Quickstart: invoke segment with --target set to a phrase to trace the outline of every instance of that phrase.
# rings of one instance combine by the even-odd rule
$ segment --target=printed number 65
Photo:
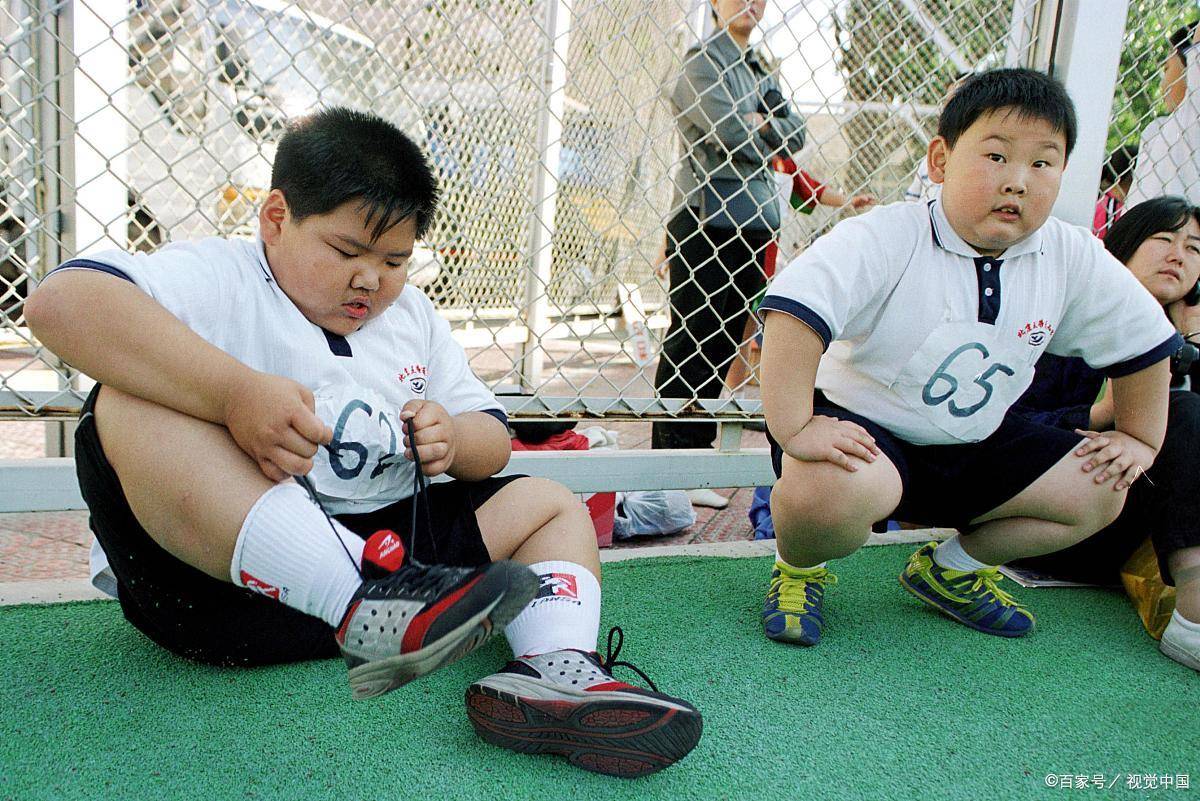
[[[957,347],[938,367],[923,388],[922,399],[925,404],[932,407],[937,406],[951,398],[959,389],[959,380],[945,371],[957,357],[969,350],[977,350],[985,360],[991,356],[984,344],[973,342]],[[1000,372],[1012,377],[1015,373],[1007,364],[993,363],[981,374],[974,378],[974,383],[984,389],[984,395],[977,403],[965,408],[958,406],[953,400],[949,400],[948,411],[952,416],[961,418],[973,415],[985,406],[990,400],[995,389],[988,381],[995,373]],[[932,394],[938,381],[943,381],[948,385],[948,389],[939,395]]]

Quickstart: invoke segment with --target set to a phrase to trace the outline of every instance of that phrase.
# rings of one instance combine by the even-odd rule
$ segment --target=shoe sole
[[[902,587],[919,600],[926,605],[949,617],[957,622],[982,633],[1008,638],[1013,638],[1025,636],[1032,634],[1036,627],[1036,620],[1032,621],[1029,629],[1021,632],[1009,632],[997,630],[982,626],[959,615],[955,612],[940,605],[909,582],[906,575],[902,573],[899,577],[899,581]]]
[[[460,603],[482,594],[497,596],[494,601],[468,620],[435,641],[416,651],[365,663],[349,670],[348,677],[353,699],[364,699],[384,694],[454,662],[475,651],[520,614],[536,594],[539,584],[537,576],[526,567],[510,562],[499,562],[493,564],[483,575],[481,580]]]
[[[1179,663],[1196,671],[1200,671],[1200,660],[1194,655],[1176,646],[1164,638],[1159,644],[1159,649],[1162,654]]]
[[[583,770],[625,778],[633,778],[654,773],[673,764],[693,750],[702,735],[702,718],[698,711],[627,699],[602,698],[577,702],[528,698],[476,682],[468,688],[465,699],[469,718],[478,736],[486,742],[523,753],[561,755]]]

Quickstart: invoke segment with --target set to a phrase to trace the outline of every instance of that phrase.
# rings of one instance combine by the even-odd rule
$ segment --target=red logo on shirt
[[[427,386],[427,369],[426,365],[416,364],[405,368],[397,374],[397,379],[406,384],[413,393],[417,395],[423,395]]]
[[[1055,329],[1052,323],[1043,319],[1028,322],[1016,331],[1018,339],[1024,340],[1032,347],[1038,347],[1044,344],[1054,333]]]

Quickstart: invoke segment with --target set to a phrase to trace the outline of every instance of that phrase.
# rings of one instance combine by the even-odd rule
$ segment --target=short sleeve
[[[429,322],[430,336],[429,385],[425,397],[442,405],[452,416],[475,411],[491,414],[507,426],[507,417],[502,406],[488,388],[471,370],[464,349],[452,337],[449,323],[435,312],[431,303],[426,300],[423,304]],[[408,291],[417,291],[409,287]]]
[[[1099,240],[1080,229],[1070,248],[1077,253],[1066,262],[1080,265],[1080,269],[1068,277],[1067,301],[1061,322],[1047,348],[1047,352],[1062,356],[1083,358],[1088,365],[1113,377],[1119,377],[1137,372],[1173,354],[1182,342],[1156,300],[1119,261],[1106,251]]]
[[[783,312],[804,322],[820,336],[826,348],[834,341],[857,333],[851,329],[855,320],[876,304],[887,286],[891,285],[895,267],[903,262],[912,249],[906,232],[911,226],[911,216],[897,213],[898,206],[890,206],[841,222],[815,242],[788,265],[772,282],[760,306],[760,316],[770,312]],[[885,248],[879,231],[895,225]]]
[[[131,282],[208,341],[214,341],[229,322],[228,317],[238,306],[240,292],[236,248],[243,244],[216,240],[211,242],[227,247],[202,249],[198,243],[182,243],[165,247],[152,254],[132,254],[116,250],[100,252],[84,258],[69,260],[48,275],[45,280],[52,280],[55,275],[74,270],[86,269],[105,273]]]

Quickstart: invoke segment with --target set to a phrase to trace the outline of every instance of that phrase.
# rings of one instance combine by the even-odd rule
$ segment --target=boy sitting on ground
[[[1077,133],[1073,106],[1060,83],[1025,69],[1001,69],[969,77],[948,101],[927,155],[931,179],[942,186],[940,197],[925,204],[900,203],[842,222],[798,258],[771,286],[761,307],[766,318],[761,385],[778,481],[770,498],[779,551],[762,617],[768,638],[811,646],[823,636],[825,588],[835,580],[826,561],[848,555],[865,543],[873,523],[891,518],[961,531],[937,547],[931,542],[912,555],[899,580],[918,599],[973,629],[1011,638],[1032,632],[1035,616],[1000,588],[997,566],[1013,559],[1060,550],[1107,526],[1120,512],[1129,485],[1151,465],[1166,432],[1168,359],[1181,341],[1152,298],[1087,230],[1049,217]],[[1063,431],[1006,414],[1033,379],[1035,363],[1043,352],[1081,357],[1113,378],[1116,429],[1105,434]]]
[[[99,382],[84,405],[76,440],[78,472],[91,523],[127,620],[160,646],[189,659],[224,665],[258,665],[344,654],[355,698],[384,693],[467,655],[503,627],[517,659],[467,689],[468,714],[483,739],[521,751],[565,754],[580,767],[623,776],[658,771],[691,751],[701,734],[700,714],[688,703],[616,681],[596,651],[600,609],[599,562],[591,518],[576,497],[555,482],[527,477],[493,477],[510,458],[507,419],[424,294],[405,287],[407,259],[433,219],[437,182],[417,145],[383,119],[334,108],[295,123],[278,145],[269,194],[259,211],[259,241],[212,239],[174,244],[149,255],[110,251],[64,263],[32,294],[25,311],[31,328],[48,347]],[[454,478],[422,491],[421,471]]]

